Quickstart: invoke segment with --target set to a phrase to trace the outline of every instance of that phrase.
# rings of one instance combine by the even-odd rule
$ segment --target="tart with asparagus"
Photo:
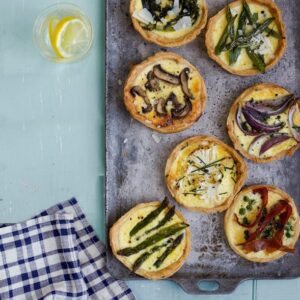
[[[239,255],[248,260],[256,262],[269,262],[280,258],[287,253],[293,253],[295,250],[295,245],[299,236],[300,227],[299,216],[296,205],[290,196],[278,188],[273,186],[258,185],[248,187],[242,190],[235,198],[231,207],[227,210],[224,221],[225,233],[230,246]]]
[[[227,127],[229,135],[236,149],[247,158],[257,163],[267,163],[284,157],[293,155],[295,151],[299,148],[300,142],[300,101],[292,94],[284,88],[270,83],[258,84],[244,91],[237,99],[231,108],[227,122]]]
[[[250,76],[265,72],[273,67],[282,57],[286,48],[286,41],[285,26],[283,22],[280,10],[276,4],[271,0],[248,0],[246,1],[236,1],[231,3],[217,14],[209,20],[206,36],[206,44],[209,56],[230,73],[242,76]]]
[[[168,159],[165,171],[166,182],[169,190],[178,203],[191,210],[198,212],[211,213],[224,211],[229,207],[235,195],[241,188],[247,177],[247,168],[245,163],[238,153],[233,149],[216,138],[209,136],[197,136],[188,139],[182,142],[173,150]]]
[[[139,275],[146,278],[155,280],[169,277],[180,269],[187,258],[190,251],[191,236],[189,226],[181,213],[174,206],[170,206],[167,197],[161,202],[158,201],[140,204],[134,207],[118,220],[112,227],[109,234],[111,247],[114,255],[120,261],[129,269]]]
[[[207,21],[207,6],[205,0],[161,0],[157,1],[153,0],[131,0],[130,5],[130,12],[134,28],[141,34],[144,39],[153,43],[166,47],[177,47],[189,43],[197,37],[205,26]]]
[[[206,99],[206,88],[203,78],[195,67],[177,54],[161,52],[156,54],[133,68],[129,75],[124,88],[124,99],[125,105],[132,117],[150,128],[162,133],[172,133],[181,131],[193,125],[200,117],[204,110]]]

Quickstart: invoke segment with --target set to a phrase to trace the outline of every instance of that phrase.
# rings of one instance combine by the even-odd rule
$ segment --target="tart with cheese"
[[[235,198],[231,207],[227,210],[224,221],[224,226],[227,239],[231,248],[239,255],[248,260],[255,262],[269,262],[280,258],[287,253],[293,253],[295,250],[295,245],[299,236],[300,227],[299,216],[296,205],[293,200],[289,195],[278,188],[273,186],[258,185],[248,187],[242,190]]]
[[[191,210],[199,212],[210,213],[225,211],[230,205],[235,195],[241,188],[247,177],[247,168],[245,163],[238,153],[230,147],[214,137],[208,136],[195,136],[182,142],[173,150],[168,159],[165,171],[166,182],[169,190],[178,203]]]
[[[197,37],[205,26],[207,21],[207,6],[205,0],[161,0],[157,1],[149,0],[130,0],[130,13],[135,30],[139,32],[145,40],[166,47],[177,47],[189,43]]]
[[[273,67],[282,57],[286,48],[286,39],[285,26],[283,22],[280,10],[273,0],[251,0],[243,1],[239,0],[231,3],[217,14],[209,20],[208,27],[206,34],[206,45],[209,56],[219,64],[219,65],[230,73],[242,76],[250,76],[265,72]]]
[[[181,131],[193,125],[200,117],[204,110],[206,99],[206,89],[204,81],[197,69],[187,61],[178,55],[171,53],[160,52],[149,58],[140,64],[133,67],[129,75],[124,88],[124,100],[126,108],[134,118],[150,128],[162,133],[172,133]]]
[[[111,227],[109,235],[111,248],[115,257],[129,269],[139,275],[146,278],[155,280],[169,277],[179,270],[187,258],[190,251],[191,235],[186,221],[182,214],[174,206],[170,206],[166,197],[162,203],[158,201],[140,204],[134,207],[123,216]]]
[[[268,163],[286,156],[291,156],[299,148],[300,142],[300,100],[297,100],[294,95],[284,88],[270,83],[262,83],[254,86],[244,91],[237,99],[231,108],[227,122],[227,129],[235,148],[247,158],[258,163]]]

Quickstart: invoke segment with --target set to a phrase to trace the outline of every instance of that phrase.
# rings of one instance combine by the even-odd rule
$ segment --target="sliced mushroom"
[[[158,116],[162,116],[160,117],[167,115],[166,105],[167,103],[167,99],[161,98],[159,98],[157,104],[155,106],[155,110]]]
[[[170,84],[175,85],[180,85],[180,80],[178,76],[171,74],[166,71],[162,69],[161,65],[155,65],[153,69],[153,73],[156,78]]]
[[[142,108],[142,112],[145,114],[146,113],[148,113],[152,111],[152,104],[151,104],[149,99],[145,91],[139,86],[135,86],[131,89],[131,93],[134,97],[138,95],[138,96],[142,97],[144,101],[147,106]]]
[[[186,69],[183,69],[180,75],[180,80],[183,93],[189,98],[192,99],[194,98],[188,86],[188,84],[190,69],[188,68],[184,68]]]
[[[145,85],[146,89],[147,89],[152,92],[157,91],[161,90],[160,89],[159,83],[157,79],[155,77],[153,71],[151,71],[147,74],[147,78],[148,80]]]
[[[185,105],[181,107],[172,109],[172,116],[174,119],[178,119],[186,117],[188,114],[192,109],[192,105],[191,100],[187,97],[185,97]]]

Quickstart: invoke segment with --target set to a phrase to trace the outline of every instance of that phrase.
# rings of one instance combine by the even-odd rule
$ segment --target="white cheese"
[[[191,17],[187,16],[185,16],[178,20],[178,21],[173,27],[175,31],[177,31],[192,27],[192,22]]]
[[[172,9],[168,11],[168,15],[172,17],[176,17],[180,12],[180,7],[179,0],[175,0],[174,3],[173,7]]]
[[[233,16],[234,17],[239,14],[238,10],[235,8],[231,8],[231,13]]]
[[[152,14],[151,13],[147,8],[143,8],[142,10],[137,10],[133,13],[133,17],[141,22],[145,24],[152,24],[154,23],[154,19]]]
[[[254,52],[258,54],[263,55],[270,53],[272,49],[272,45],[270,41],[267,37],[262,34],[259,34],[259,35],[252,37],[250,41],[251,46],[250,47]]]

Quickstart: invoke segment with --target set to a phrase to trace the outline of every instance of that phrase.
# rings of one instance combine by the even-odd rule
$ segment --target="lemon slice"
[[[73,16],[69,16],[62,18],[58,23],[56,19],[50,20],[49,25],[49,31],[50,41],[53,49],[58,57],[67,59],[80,56],[86,53],[90,47],[91,39],[91,34],[90,30],[88,26],[81,18]]]

